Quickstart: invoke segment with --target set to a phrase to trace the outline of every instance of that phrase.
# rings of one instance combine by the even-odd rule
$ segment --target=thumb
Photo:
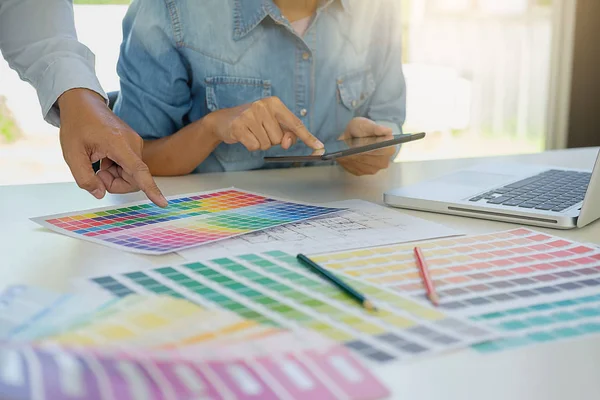
[[[351,123],[350,136],[357,138],[379,136],[383,136],[387,133],[381,133],[380,126],[373,121],[369,119],[361,117],[356,117]]]
[[[392,128],[377,124],[375,124],[375,132],[373,136],[392,136],[393,134],[393,130]]]
[[[360,121],[359,125],[361,125],[361,130],[365,136],[370,137],[374,137],[389,136],[393,134],[392,128],[377,124],[375,121],[368,119],[364,118]]]
[[[90,158],[85,153],[77,152],[72,155],[65,154],[65,159],[78,186],[82,189],[87,191],[97,199],[101,199],[105,196],[106,188],[102,181],[94,172]]]
[[[142,160],[130,147],[122,145],[124,146],[117,146],[111,153],[112,160],[122,168],[124,172],[130,175],[133,179],[135,185],[141,189],[151,201],[160,207],[168,207],[168,202],[160,190],[155,182],[147,165]]]

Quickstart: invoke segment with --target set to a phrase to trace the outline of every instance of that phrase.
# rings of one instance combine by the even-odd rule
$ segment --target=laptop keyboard
[[[470,201],[475,202],[486,200],[488,204],[492,204],[529,209],[545,210],[558,212],[563,211],[583,201],[591,178],[591,173],[559,170],[549,170],[542,173],[471,198]]]

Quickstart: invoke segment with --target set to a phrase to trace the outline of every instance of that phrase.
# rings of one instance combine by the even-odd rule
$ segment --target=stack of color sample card
[[[517,228],[509,231],[431,241],[420,245],[425,255],[441,302],[439,310],[483,323],[502,333],[503,339],[478,344],[475,348],[484,352],[494,352],[523,346],[591,335],[600,334],[600,249],[595,246],[576,242],[526,228]],[[401,244],[396,245],[316,255],[315,260],[340,275],[368,282],[415,299],[424,299],[422,282],[414,263],[413,245]]]
[[[347,295],[298,263],[295,256],[278,251],[234,256],[93,278],[80,282],[82,292],[101,288],[116,296],[129,296],[133,294],[157,294],[187,299],[210,309],[230,311],[245,319],[290,330],[308,329],[346,346],[370,362],[382,364],[413,359],[463,348],[495,338],[495,331],[487,328],[483,322],[476,323],[453,315],[433,307],[427,301],[409,298],[381,287],[347,277],[347,281],[376,304],[378,312],[368,312]]]
[[[134,295],[123,298],[57,294],[30,287],[10,287],[0,297],[0,395],[10,399],[157,399],[375,399],[387,397],[388,391],[347,348],[309,331],[290,331],[248,320],[228,311],[208,310],[188,301],[171,297]]]
[[[311,259],[337,274],[376,303],[380,311],[374,315],[363,310],[344,294],[298,263],[294,255],[278,251],[232,256],[92,278],[82,285],[88,291],[92,285],[116,296],[153,293],[185,298],[205,306],[229,310],[245,318],[290,329],[299,326],[312,330],[341,343],[370,361],[383,363],[406,360],[452,349],[473,346],[481,352],[495,352],[528,345],[600,334],[600,248],[524,228],[502,232],[436,240],[417,244],[423,251],[440,300],[440,307],[434,308],[428,304],[414,257],[414,244],[397,244],[310,255]],[[502,337],[490,338],[491,333]]]

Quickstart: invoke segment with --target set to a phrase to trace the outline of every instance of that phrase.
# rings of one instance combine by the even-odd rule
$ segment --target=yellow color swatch
[[[325,323],[316,321],[306,325],[306,327],[315,331],[333,340],[338,341],[346,342],[354,339],[354,336],[350,334],[333,327]]]
[[[144,329],[148,329],[160,327],[168,324],[170,321],[154,314],[139,314],[131,317],[130,322],[135,325],[139,327]]]
[[[107,325],[103,326],[95,327],[94,331],[98,334],[108,339],[115,340],[119,340],[128,339],[137,335],[134,332],[120,325]]]

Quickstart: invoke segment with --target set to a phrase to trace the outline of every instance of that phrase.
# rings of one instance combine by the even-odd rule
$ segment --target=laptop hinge
[[[457,207],[449,206],[448,210],[466,213],[473,214],[492,216],[507,218],[518,220],[525,220],[539,222],[558,224],[557,220],[535,217],[519,216],[497,212],[493,212],[477,210],[468,209]]]

